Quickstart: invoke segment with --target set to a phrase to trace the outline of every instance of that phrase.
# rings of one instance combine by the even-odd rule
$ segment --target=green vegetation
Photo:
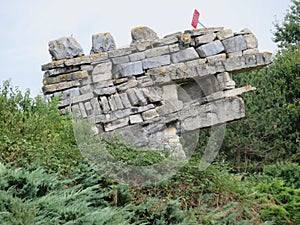
[[[30,98],[29,90],[23,94],[6,80],[0,87],[0,224],[24,225],[29,224],[163,224],[273,224],[300,224],[300,140],[299,135],[300,129],[300,88],[299,35],[290,35],[299,32],[299,1],[293,0],[291,8],[282,24],[276,23],[275,41],[279,43],[280,50],[277,54],[272,65],[257,72],[236,75],[235,79],[240,86],[250,84],[257,87],[257,91],[244,95],[247,117],[243,120],[227,125],[226,136],[218,159],[204,171],[199,171],[199,164],[202,150],[200,144],[195,155],[180,171],[171,178],[155,185],[130,187],[110,180],[98,173],[94,172],[81,155],[74,138],[72,121],[70,115],[60,115],[57,105],[58,99],[46,104],[40,97]],[[154,164],[168,156],[149,152],[138,152],[116,140],[111,143],[105,143],[107,151],[122,162],[137,165],[145,165]],[[202,131],[199,143],[207,142],[208,131]],[[290,40],[284,35],[291,36]]]

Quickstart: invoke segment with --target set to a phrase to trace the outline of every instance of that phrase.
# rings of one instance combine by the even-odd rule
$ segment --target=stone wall
[[[129,47],[116,49],[115,41],[110,33],[104,33],[93,35],[90,55],[85,55],[79,43],[72,37],[63,38],[49,42],[49,51],[54,61],[41,66],[44,72],[43,89],[44,95],[51,99],[55,96],[61,96],[60,108],[64,111],[68,110],[73,112],[77,119],[87,119],[96,124],[96,133],[108,137],[118,134],[140,147],[163,149],[179,148],[179,152],[184,157],[179,138],[183,133],[243,118],[245,114],[244,104],[241,98],[235,96],[254,89],[250,86],[235,89],[235,83],[232,78],[232,74],[259,69],[271,63],[271,53],[259,53],[256,37],[247,29],[234,33],[231,29],[213,28],[190,30],[168,35],[160,39],[155,32],[147,27],[138,27],[131,30],[132,42]]]

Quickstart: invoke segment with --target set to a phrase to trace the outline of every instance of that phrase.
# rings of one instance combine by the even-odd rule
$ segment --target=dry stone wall
[[[132,42],[129,47],[116,49],[115,41],[110,33],[102,33],[93,35],[90,55],[85,55],[79,43],[72,37],[62,38],[49,42],[49,51],[54,61],[41,66],[44,72],[43,89],[44,95],[51,99],[55,96],[61,96],[60,108],[64,111],[68,110],[74,113],[77,119],[86,119],[96,124],[96,133],[108,137],[118,134],[139,147],[176,150],[178,157],[185,157],[179,138],[183,133],[243,118],[245,114],[244,103],[237,95],[255,89],[249,86],[235,89],[235,83],[232,78],[232,74],[259,69],[271,63],[271,53],[259,53],[257,40],[253,33],[246,28],[239,32],[234,32],[230,29],[218,28],[212,28],[189,30],[172,34],[159,38],[153,30],[147,27],[138,27],[131,30]]]

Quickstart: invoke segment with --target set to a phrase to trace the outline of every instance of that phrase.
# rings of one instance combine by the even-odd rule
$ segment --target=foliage
[[[300,108],[300,48],[299,46],[292,51],[286,50],[278,53],[273,64],[266,68],[257,72],[236,75],[234,80],[242,86],[251,84],[253,86],[257,87],[257,90],[243,96],[246,106],[246,118],[238,122],[227,125],[226,132],[226,136],[223,143],[222,150],[233,163],[238,170],[243,171],[262,168],[263,165],[270,164],[277,161],[287,161],[300,162],[300,118],[299,114]]]
[[[300,4],[299,0],[292,0],[291,3],[290,9],[285,16],[283,21],[281,25],[278,21],[274,24],[276,31],[275,29],[274,36],[274,41],[279,44],[277,45],[281,48],[287,48],[294,47],[298,45],[300,40]]]
[[[4,81],[2,86],[0,86],[0,117],[4,119],[0,119],[0,161],[12,163],[16,166],[24,166],[30,164],[35,164],[40,165],[50,171],[56,171],[60,170],[62,174],[77,168],[75,167],[81,159],[78,149],[76,148],[75,141],[73,134],[72,125],[70,116],[61,116],[57,106],[58,98],[46,105],[40,95],[33,100],[30,96],[30,92],[26,91],[24,95],[17,88],[13,88],[9,81]]]

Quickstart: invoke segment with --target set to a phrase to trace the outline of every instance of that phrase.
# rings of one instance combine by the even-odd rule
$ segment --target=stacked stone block
[[[74,113],[77,119],[87,119],[97,125],[98,133],[106,137],[111,137],[116,134],[141,147],[161,149],[181,149],[176,157],[185,157],[179,141],[182,133],[242,118],[245,116],[243,100],[235,96],[254,89],[250,87],[235,88],[235,83],[232,79],[232,74],[258,69],[271,63],[271,53],[259,53],[256,37],[247,29],[234,33],[231,29],[213,28],[190,30],[169,35],[159,39],[154,31],[147,27],[132,28],[132,42],[128,48],[115,49],[115,41],[110,33],[93,34],[91,55],[84,55],[80,46],[73,37],[59,39],[49,42],[49,51],[52,56],[53,61],[42,66],[44,73],[44,84],[43,89],[44,95],[51,99],[55,96],[61,96],[60,108],[64,111],[68,110]]]

